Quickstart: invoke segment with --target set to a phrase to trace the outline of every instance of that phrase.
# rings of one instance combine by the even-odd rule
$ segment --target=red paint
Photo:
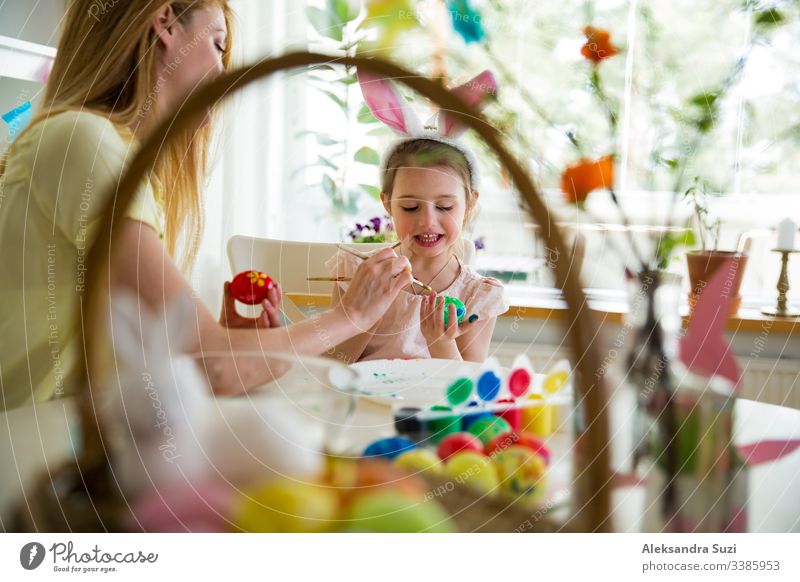
[[[473,451],[483,454],[483,445],[480,439],[471,433],[461,432],[452,434],[443,438],[438,447],[437,453],[440,458],[444,460],[457,453],[464,451]]]

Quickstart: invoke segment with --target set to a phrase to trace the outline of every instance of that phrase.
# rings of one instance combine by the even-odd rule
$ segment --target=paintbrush
[[[365,254],[342,245],[338,245],[338,248],[363,260],[369,259],[369,255]],[[412,273],[412,282],[420,287],[429,293],[433,293],[434,292],[433,288],[417,279],[413,277]],[[389,248],[395,248],[402,243],[398,242]],[[339,280],[341,279],[335,278],[331,278],[331,280]]]

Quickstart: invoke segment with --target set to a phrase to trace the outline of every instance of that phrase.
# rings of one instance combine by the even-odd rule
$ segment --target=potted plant
[[[719,268],[730,260],[727,286],[732,297],[730,305],[730,315],[736,315],[742,300],[739,291],[748,256],[745,252],[718,249],[721,220],[712,218],[709,212],[706,191],[704,186],[697,178],[694,184],[684,192],[683,198],[692,208],[702,249],[687,252],[686,257],[690,284],[689,297],[690,312],[692,312],[702,291]]]

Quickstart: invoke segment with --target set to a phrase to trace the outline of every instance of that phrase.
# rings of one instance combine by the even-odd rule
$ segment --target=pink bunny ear
[[[387,78],[371,73],[363,71],[358,71],[357,76],[363,95],[368,106],[376,118],[403,135],[412,135],[418,132],[420,125],[419,121],[414,113],[406,103],[404,99]]]
[[[469,81],[451,90],[455,93],[471,107],[481,110],[486,105],[490,98],[495,97],[497,90],[497,82],[492,72],[487,69]],[[457,117],[444,111],[440,113],[439,122],[439,130],[445,136],[454,138],[457,137],[465,131],[466,127],[458,121]]]

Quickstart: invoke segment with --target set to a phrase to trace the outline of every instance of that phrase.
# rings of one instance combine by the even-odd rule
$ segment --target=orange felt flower
[[[562,175],[562,189],[568,202],[580,204],[584,202],[591,191],[598,189],[610,189],[613,184],[613,156],[609,155],[595,161],[583,159],[565,169]]]
[[[598,29],[591,26],[585,26],[584,31],[587,41],[580,50],[584,57],[596,65],[606,59],[618,54],[619,49],[612,44],[610,40],[610,33],[603,29]]]

